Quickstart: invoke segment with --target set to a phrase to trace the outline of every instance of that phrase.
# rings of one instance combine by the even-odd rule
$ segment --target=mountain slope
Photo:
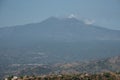
[[[84,24],[83,22],[78,20],[74,18],[70,18],[60,19],[53,17],[51,17],[39,23],[30,24],[26,25],[17,26],[13,27],[3,28],[0,29],[0,39],[2,43],[12,43],[10,42],[16,43],[14,42],[19,43],[17,42],[26,43],[24,42],[34,43],[36,41],[67,41],[67,42],[76,41],[93,40],[120,40],[120,31],[115,30],[111,30],[95,26],[91,25]]]
[[[120,54],[120,31],[103,28],[91,25],[87,25],[83,22],[74,18],[70,18],[60,19],[53,17],[51,17],[39,23],[30,24],[18,26],[11,27],[5,28],[0,28],[0,63],[3,64],[3,63],[10,64],[15,64],[20,63],[24,64],[31,63],[40,63],[44,64],[51,63],[64,62],[79,61],[83,60],[81,61],[92,59],[103,58],[105,57],[116,56]]]
[[[120,54],[120,31],[116,30],[112,30],[92,25],[88,25],[83,22],[78,20],[74,18],[70,18],[60,19],[53,17],[51,17],[39,23],[30,24],[17,26],[4,28],[0,28],[0,76],[7,70],[10,69],[10,71],[15,68],[8,68],[9,65],[16,64],[42,64],[49,65],[47,64],[66,63],[88,60],[95,59],[99,59],[114,56],[116,56]],[[47,71],[52,71],[52,70],[48,68]],[[47,69],[45,68],[47,67],[43,68],[41,69]]]

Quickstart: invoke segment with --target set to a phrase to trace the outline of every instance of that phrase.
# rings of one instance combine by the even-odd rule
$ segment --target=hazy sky
[[[102,26],[107,28],[118,29],[120,30],[120,0],[0,0],[0,27],[8,26],[19,25],[37,22],[39,22],[46,19],[47,18],[51,16],[63,17],[67,17],[67,16],[72,14],[78,18],[82,20],[84,20],[88,22],[92,22],[95,26],[96,25]]]

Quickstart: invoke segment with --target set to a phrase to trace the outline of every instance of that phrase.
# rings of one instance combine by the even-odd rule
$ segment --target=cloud
[[[75,18],[77,17],[73,14],[71,14],[67,17],[70,18]]]
[[[95,21],[95,20],[86,19],[85,18],[84,23],[90,25],[96,22]]]

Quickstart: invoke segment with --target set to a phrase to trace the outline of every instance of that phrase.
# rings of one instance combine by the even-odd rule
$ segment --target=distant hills
[[[115,56],[117,57],[112,57],[105,59],[91,61],[79,62],[63,63],[59,63],[47,65],[35,64],[23,64],[25,65],[19,64],[15,64],[9,65],[9,69],[5,71],[4,75],[13,75],[22,76],[29,75],[27,76],[37,75],[35,76],[39,75],[54,74],[78,74],[82,73],[93,74],[105,72],[120,72],[120,56]]]

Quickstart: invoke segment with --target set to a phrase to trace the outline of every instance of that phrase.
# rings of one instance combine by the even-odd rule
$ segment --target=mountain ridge
[[[57,21],[55,20],[59,21],[57,20],[62,21],[71,21],[69,20],[74,21],[75,21],[79,22],[83,24],[85,24],[85,22],[81,20],[74,17],[70,18],[68,17],[64,18],[60,18],[52,16],[50,17],[48,17],[48,18],[41,21],[40,22],[30,23],[19,25],[10,26],[4,27],[0,27],[0,29],[9,28],[19,27],[23,27],[27,25],[31,25],[38,24],[45,22],[49,20],[52,20]],[[111,30],[113,30],[115,29],[111,29],[99,26],[92,24],[87,24],[85,25],[90,25],[97,26],[97,27]],[[120,31],[120,30],[115,30],[116,31]]]
[[[13,38],[15,39],[19,38],[16,36],[20,36],[19,37],[20,38],[26,39],[24,38],[27,37],[30,39],[39,40],[45,40],[49,39],[47,40],[64,41],[72,41],[89,40],[120,40],[120,31],[116,30],[112,30],[100,27],[99,27],[92,25],[87,25],[83,23],[84,22],[78,20],[75,18],[60,19],[53,17],[51,17],[39,23],[29,24],[24,25],[20,26],[11,27],[7,28],[1,28],[0,31],[0,37],[1,39],[5,39],[4,41],[8,39],[12,39]],[[12,38],[9,38],[11,36]]]

